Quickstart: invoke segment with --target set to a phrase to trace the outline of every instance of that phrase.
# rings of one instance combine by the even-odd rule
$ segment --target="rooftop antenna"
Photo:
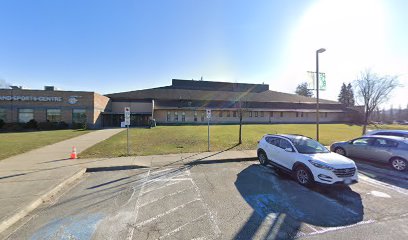
[[[203,81],[203,77],[202,75],[200,81]]]

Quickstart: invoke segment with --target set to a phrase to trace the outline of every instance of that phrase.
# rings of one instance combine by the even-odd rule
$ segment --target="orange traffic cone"
[[[70,159],[77,159],[76,147],[74,145],[72,148],[71,156],[70,154]]]

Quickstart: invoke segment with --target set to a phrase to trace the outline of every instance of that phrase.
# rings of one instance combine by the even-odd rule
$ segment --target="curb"
[[[44,202],[57,193],[66,185],[67,185],[82,177],[85,173],[86,172],[86,168],[84,168],[79,171],[67,179],[62,182],[46,193],[16,213],[6,220],[2,221],[0,225],[0,233],[1,233],[14,224],[26,216]]]

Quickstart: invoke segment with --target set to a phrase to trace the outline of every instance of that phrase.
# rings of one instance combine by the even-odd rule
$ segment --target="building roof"
[[[277,102],[300,103],[316,103],[316,99],[298,95],[268,90],[269,86],[264,84],[244,84],[226,83],[202,81],[182,80],[177,80],[176,78],[171,86],[125,92],[109,94],[105,95],[113,100],[144,100],[148,99],[161,100],[188,100],[211,101],[234,101],[257,102]],[[320,99],[320,103],[331,104],[339,104],[338,102],[329,100]]]

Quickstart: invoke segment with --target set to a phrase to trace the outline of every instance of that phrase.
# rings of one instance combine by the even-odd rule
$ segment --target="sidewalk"
[[[204,164],[213,161],[230,161],[255,160],[256,156],[256,150],[194,153],[172,154],[166,155],[137,156],[114,158],[84,159],[78,159],[74,160],[68,159],[72,146],[76,146],[78,153],[93,145],[119,132],[124,129],[108,129],[93,132],[38,149],[0,161],[0,233],[23,217],[57,192],[65,185],[79,178],[84,174],[86,169],[102,170],[111,168],[152,167],[167,167],[178,166],[188,164]]]
[[[0,161],[0,233],[17,219],[23,215],[32,208],[37,207],[42,201],[46,194],[77,173],[79,173],[83,167],[79,165],[77,161],[68,159],[73,146],[76,146],[78,153],[106,139],[123,130],[124,129],[108,129],[104,130],[99,130],[37,149],[18,155]]]

